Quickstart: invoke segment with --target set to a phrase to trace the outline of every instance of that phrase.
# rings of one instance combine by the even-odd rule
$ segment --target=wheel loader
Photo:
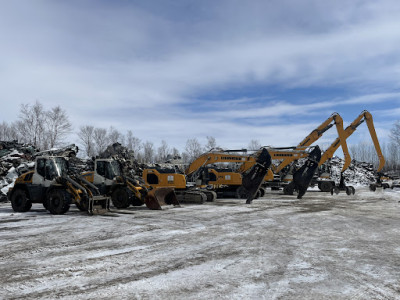
[[[65,214],[73,203],[81,210],[86,211],[90,214],[107,212],[109,205],[110,198],[101,195],[97,188],[82,178],[70,173],[68,161],[65,157],[59,156],[42,156],[36,158],[35,169],[22,175],[16,179],[14,186],[8,193],[8,197],[15,212],[26,212],[30,210],[33,203],[42,203],[45,208],[52,214]]]
[[[119,161],[114,159],[95,159],[94,166],[94,171],[85,172],[82,175],[86,180],[93,184],[105,195],[109,195],[114,206],[115,207],[120,209],[129,207],[131,205],[136,206],[140,206],[144,204],[150,209],[162,209],[162,206],[171,204],[175,206],[179,206],[179,202],[172,187],[165,187],[153,188],[150,186],[146,186],[143,182],[124,175],[122,173]]]

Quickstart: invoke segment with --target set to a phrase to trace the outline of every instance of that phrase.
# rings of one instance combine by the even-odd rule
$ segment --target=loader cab
[[[54,180],[58,177],[60,177],[67,174],[68,170],[68,163],[64,157],[39,157],[36,160],[35,171],[32,178],[32,184],[40,185],[44,187],[48,187],[53,184]]]
[[[115,178],[122,175],[122,172],[119,164],[118,161],[111,159],[96,159],[95,164],[94,182],[95,184],[104,183],[107,185],[112,185],[114,182]]]

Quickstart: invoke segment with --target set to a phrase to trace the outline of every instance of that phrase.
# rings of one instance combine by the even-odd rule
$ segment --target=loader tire
[[[369,188],[371,192],[372,191],[375,192],[376,190],[376,185],[374,184],[370,184]]]
[[[130,201],[128,193],[126,189],[122,188],[118,188],[113,191],[111,196],[112,202],[114,206],[115,207],[119,209],[124,208],[126,208],[130,206]]]
[[[58,215],[64,214],[68,211],[70,207],[70,203],[68,199],[63,191],[58,189],[54,189],[49,192],[48,197],[48,210],[49,210],[51,214]]]
[[[30,210],[32,206],[32,202],[28,199],[26,194],[24,190],[20,189],[17,189],[13,194],[11,198],[11,202],[13,210],[16,212],[26,212]]]

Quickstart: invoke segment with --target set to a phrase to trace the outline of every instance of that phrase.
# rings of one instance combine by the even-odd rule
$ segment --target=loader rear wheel
[[[111,196],[112,202],[115,207],[120,209],[121,208],[125,208],[129,207],[130,203],[129,196],[127,190],[123,188],[118,188],[114,190]]]
[[[62,190],[56,189],[53,190],[48,193],[48,210],[49,210],[51,214],[58,215],[64,214],[69,211],[70,205],[69,201],[67,198],[65,194]]]
[[[17,189],[13,194],[11,198],[11,202],[13,210],[16,212],[26,212],[30,210],[32,206],[32,202],[28,199],[26,194],[24,190],[20,189]]]

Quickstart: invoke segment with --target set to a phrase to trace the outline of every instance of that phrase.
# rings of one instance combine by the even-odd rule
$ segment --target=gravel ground
[[[66,215],[54,216],[46,212],[41,205],[35,204],[29,213],[13,213],[10,203],[0,203],[0,299],[36,298],[91,299],[204,299],[208,298],[237,299],[400,299],[400,190],[379,190],[374,193],[360,187],[354,196],[336,195],[310,191],[300,200],[274,192],[246,206],[243,200],[226,199],[203,205],[184,205],[180,208],[168,208],[162,211],[150,211],[144,207],[115,210],[103,216],[88,216],[73,207]]]

